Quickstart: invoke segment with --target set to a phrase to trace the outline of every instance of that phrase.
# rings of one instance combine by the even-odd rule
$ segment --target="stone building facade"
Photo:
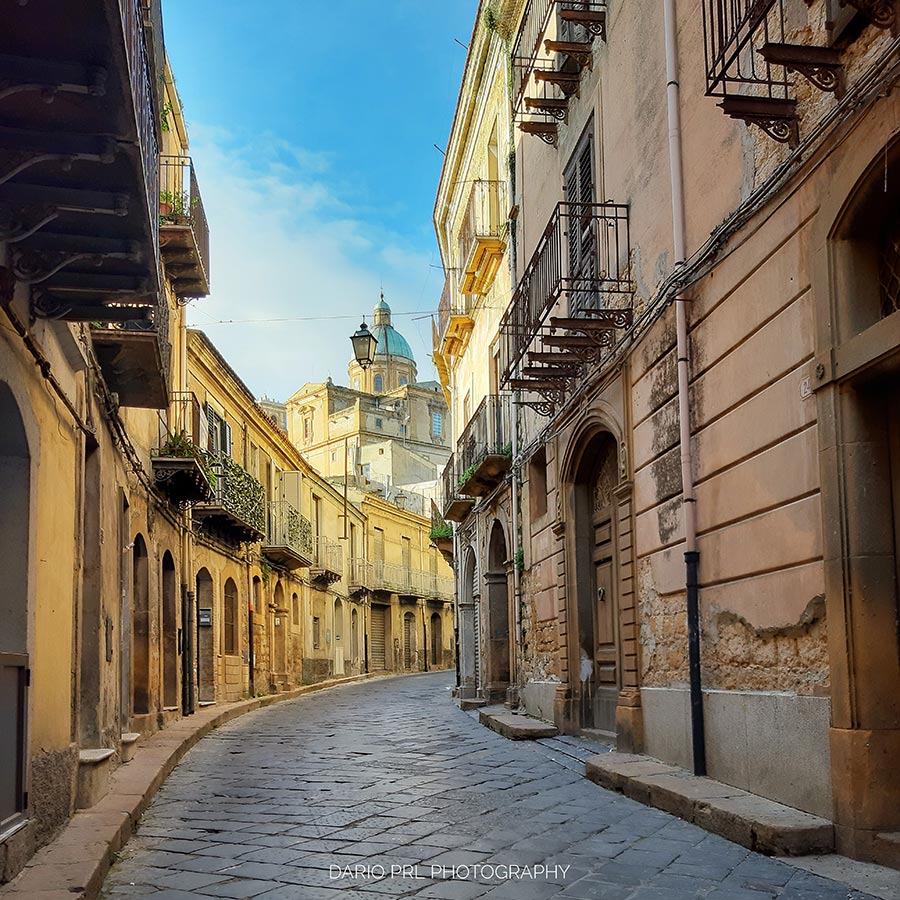
[[[408,342],[392,324],[392,311],[382,296],[373,313],[372,333],[378,342],[372,365],[363,371],[354,358],[348,365],[349,389],[329,381],[304,385],[283,404],[267,403],[266,408],[273,416],[284,416],[290,438],[314,468],[326,478],[343,481],[346,475],[356,484],[423,515],[430,515],[430,502],[437,494],[437,481],[450,455],[451,421],[444,396],[437,382],[416,382],[417,366]]]
[[[75,14],[51,19],[32,3],[5,9],[0,50],[4,60],[2,114],[0,201],[0,565],[4,585],[0,606],[0,883],[13,877],[78,809],[90,808],[103,796],[111,771],[140,752],[140,739],[203,706],[333,678],[447,665],[452,657],[452,627],[443,627],[430,663],[419,645],[409,666],[403,654],[371,659],[370,581],[353,581],[351,560],[367,561],[367,513],[313,469],[205,336],[185,326],[185,305],[209,293],[209,232],[180,103],[166,59],[158,0],[89,0]],[[420,583],[418,612],[445,611],[449,587]],[[377,600],[402,627],[407,590]],[[427,533],[431,520],[407,511],[404,528]]]
[[[459,404],[453,376],[471,366],[509,395],[515,423],[507,481],[491,490],[449,479],[445,507],[461,492],[471,504],[457,528],[457,550],[506,489],[520,518],[505,534],[505,548],[521,546],[521,578],[507,594],[506,616],[491,613],[492,571],[514,581],[512,550],[503,564],[481,525],[470,557],[455,557],[461,611],[471,601],[477,618],[510,627],[476,629],[475,690],[496,697],[493,673],[510,658],[510,699],[567,730],[606,734],[627,750],[646,753],[834,821],[839,851],[897,864],[900,741],[898,611],[897,375],[900,357],[898,251],[898,12],[895,4],[793,0],[727,5],[715,1],[481,3],[435,210],[446,267],[463,269],[445,225],[456,170],[489,147],[480,123],[493,115],[496,81],[508,84],[510,220],[505,258],[512,281],[491,339],[497,356],[460,350],[448,384]]]

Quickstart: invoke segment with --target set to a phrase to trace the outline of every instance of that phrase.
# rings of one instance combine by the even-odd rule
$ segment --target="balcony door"
[[[575,315],[581,310],[594,306],[595,297],[594,284],[597,277],[597,244],[596,223],[592,206],[596,201],[593,126],[592,120],[586,128],[564,172],[564,186],[567,209],[567,221],[564,228],[566,235],[566,282],[568,286],[568,305],[569,315]]]

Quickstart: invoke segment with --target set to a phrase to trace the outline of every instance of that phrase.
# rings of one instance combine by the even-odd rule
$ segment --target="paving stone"
[[[582,759],[593,753],[613,760],[622,772],[654,777],[642,763],[566,737],[512,743],[446,701],[447,673],[368,682],[257,710],[212,732],[189,753],[169,777],[146,812],[138,834],[111,869],[101,896],[107,900],[203,900],[381,900],[406,896],[432,900],[683,900],[873,900],[838,882],[800,871],[590,782],[581,775]],[[533,879],[501,879],[475,866],[537,863],[570,868]],[[468,877],[432,878],[430,865],[469,867]],[[348,866],[362,866],[352,878],[341,873]],[[668,789],[671,783],[663,777],[655,789]]]

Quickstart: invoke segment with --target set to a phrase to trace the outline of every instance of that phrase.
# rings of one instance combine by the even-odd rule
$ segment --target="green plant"
[[[259,566],[263,585],[267,587],[270,581],[274,570],[272,567],[264,557],[259,557]]]
[[[512,442],[508,442],[500,448],[500,455],[505,456],[512,457]]]
[[[468,467],[464,471],[459,478],[457,484],[457,488],[460,488],[468,482],[478,469],[478,463],[474,463]]]
[[[169,120],[169,115],[175,112],[175,109],[173,105],[168,103],[163,103],[160,112],[160,127],[162,132],[166,133],[170,131],[171,127]]]
[[[442,539],[452,538],[453,532],[452,525],[447,522],[433,524],[430,534],[430,539],[434,541]]]
[[[160,206],[169,206],[169,212],[160,212],[160,224],[170,224],[180,219],[186,219],[192,217],[194,209],[200,201],[198,197],[191,198],[188,191],[178,191],[160,190]]]
[[[524,548],[520,545],[516,552],[514,561],[517,573],[521,576],[525,570],[524,553]]]
[[[492,4],[485,9],[483,17],[484,26],[491,33],[496,32],[500,23],[500,19],[496,7]]]
[[[197,449],[184,430],[168,435],[165,442],[159,449],[159,455],[163,456],[179,458],[197,458]]]

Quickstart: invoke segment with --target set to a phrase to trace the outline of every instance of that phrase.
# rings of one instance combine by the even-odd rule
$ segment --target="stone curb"
[[[558,729],[553,725],[525,716],[513,713],[503,707],[490,707],[481,709],[479,716],[479,723],[511,740],[532,740],[540,738],[552,737],[558,735]]]
[[[832,853],[834,849],[834,828],[830,821],[704,777],[697,777],[686,771],[645,756],[613,752],[592,757],[585,762],[586,777],[604,787],[619,792],[641,803],[661,809],[748,848],[768,855],[791,856]]]
[[[133,759],[119,766],[111,776],[108,794],[91,808],[77,811],[54,840],[39,850],[13,880],[0,888],[0,896],[20,900],[94,900],[98,895],[115,855],[130,839],[142,815],[165,780],[189,749],[216,728],[246,713],[324,689],[378,678],[397,677],[394,673],[371,673],[302,686],[291,691],[201,709],[141,741]]]

